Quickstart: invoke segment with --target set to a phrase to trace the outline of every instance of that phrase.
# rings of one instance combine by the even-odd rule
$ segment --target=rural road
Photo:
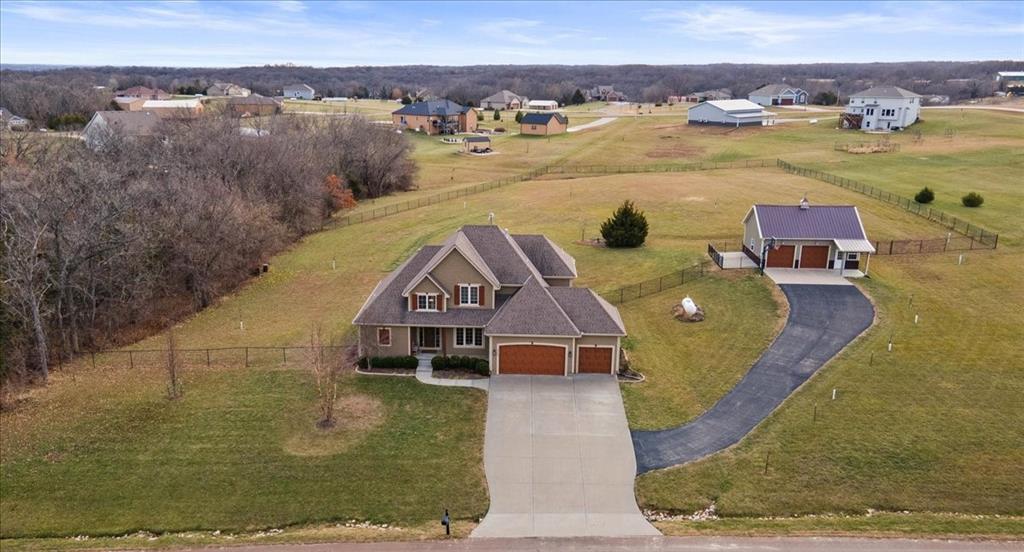
[[[878,552],[887,551],[910,552],[979,552],[1021,550],[1022,542],[947,540],[808,537],[668,537],[605,538],[588,537],[572,539],[544,538],[512,539],[470,539],[439,541],[362,543],[335,543],[329,544],[234,546],[222,549],[232,552],[487,552],[532,552],[566,550],[577,552],[628,552],[640,550],[650,552],[721,552],[818,552]],[[208,552],[216,548],[200,548],[194,552]]]
[[[598,127],[614,122],[619,117],[602,117],[602,118],[583,124],[576,126],[570,127],[565,131],[571,133]]]
[[[738,442],[764,419],[823,365],[872,324],[874,315],[873,305],[854,285],[781,284],[781,288],[790,303],[790,312],[784,329],[737,385],[710,409],[691,422],[669,429],[654,431],[632,431],[639,473],[691,462],[722,450]]]

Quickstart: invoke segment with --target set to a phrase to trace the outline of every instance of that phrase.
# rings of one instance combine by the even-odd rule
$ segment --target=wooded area
[[[104,67],[23,70],[7,67],[0,73],[0,96],[6,108],[41,125],[54,113],[85,112],[102,108],[115,90],[142,85],[190,95],[216,82],[233,82],[266,96],[280,95],[284,86],[300,83],[311,85],[319,95],[395,99],[420,92],[466,104],[478,104],[479,100],[504,88],[532,98],[570,103],[575,90],[610,84],[634,101],[656,102],[673,95],[720,88],[730,89],[734,97],[742,97],[765,84],[783,82],[806,89],[813,97],[822,92],[838,93],[843,97],[874,85],[896,85],[921,94],[947,95],[953,101],[989,96],[999,87],[994,78],[997,71],[1024,70],[1024,63],[1011,61],[957,62],[936,61],[895,63],[827,63],[788,65],[764,65],[758,64],[571,66],[561,65],[411,66],[322,68],[274,65],[232,68]],[[52,86],[67,86],[76,91],[73,101],[54,94]]]
[[[14,133],[3,141],[0,217],[0,269],[3,275],[0,309],[0,376],[48,377],[48,364],[58,355],[67,358],[82,351],[136,338],[194,310],[201,309],[260,270],[263,262],[286,245],[315,230],[340,206],[339,187],[359,197],[374,197],[411,187],[414,168],[407,139],[359,117],[328,120],[298,117],[274,117],[260,137],[241,135],[238,121],[224,116],[162,122],[158,136],[143,140],[112,136],[99,151],[91,151],[79,142],[32,133]]]

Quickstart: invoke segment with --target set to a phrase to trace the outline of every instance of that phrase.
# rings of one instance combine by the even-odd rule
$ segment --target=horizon
[[[787,2],[769,5],[757,2],[600,3],[598,11],[575,2],[497,2],[468,6],[464,3],[251,1],[67,2],[11,1],[0,3],[0,65],[19,65],[83,67],[128,66],[219,69],[287,65],[324,69],[345,67],[543,65],[577,66],[758,64],[763,65],[804,65],[820,63],[876,63],[1004,61],[1024,59],[1024,2]]]

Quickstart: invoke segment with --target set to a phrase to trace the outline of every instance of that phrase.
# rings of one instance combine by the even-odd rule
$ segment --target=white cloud
[[[981,20],[973,13],[964,13],[953,4],[909,3],[870,3],[872,10],[814,15],[813,6],[804,4],[801,12],[793,10],[787,13],[760,10],[738,5],[718,4],[702,4],[686,10],[653,9],[643,19],[648,22],[661,23],[665,29],[692,39],[711,42],[740,41],[753,47],[773,46],[815,38],[825,38],[835,33],[846,32],[857,33],[862,36],[877,34],[939,33],[950,34],[982,34],[995,35],[1024,33],[1024,24],[1020,21]]]

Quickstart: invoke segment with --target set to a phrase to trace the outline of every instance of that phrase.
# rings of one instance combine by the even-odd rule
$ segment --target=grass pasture
[[[867,139],[863,135],[802,123],[736,131],[688,127],[670,117],[622,118],[609,126],[549,139],[517,136],[494,137],[495,156],[472,158],[436,138],[409,134],[415,148],[420,190],[359,205],[364,210],[523,172],[545,164],[645,164],[784,158],[909,196],[925,183],[937,192],[936,206],[1002,234],[998,250],[970,252],[959,267],[956,254],[873,257],[870,278],[859,283],[877,304],[878,324],[824,368],[738,446],[694,464],[649,474],[637,480],[638,499],[647,508],[690,514],[714,501],[723,520],[707,524],[660,522],[666,533],[1022,534],[1021,517],[1024,513],[1024,409],[1020,409],[1024,278],[1018,177],[1024,134],[1017,114],[927,112],[920,141],[909,132],[890,137],[902,145],[899,153],[856,156],[832,150],[833,142]],[[343,429],[325,436],[312,431],[313,388],[307,373],[257,358],[249,369],[230,366],[188,370],[183,400],[166,402],[162,373],[152,369],[94,371],[83,363],[57,374],[47,387],[32,390],[14,410],[0,413],[0,532],[4,549],[90,545],[31,537],[111,536],[142,530],[173,533],[217,529],[244,532],[280,526],[295,540],[370,537],[315,528],[350,519],[365,519],[410,528],[403,538],[421,538],[445,506],[460,520],[482,515],[488,506],[481,462],[485,397],[480,393],[423,386],[404,378],[346,377],[341,394]],[[271,271],[175,327],[182,347],[303,345],[314,322],[341,335],[374,284],[420,246],[438,242],[462,224],[485,224],[488,212],[513,232],[546,234],[578,259],[579,283],[609,295],[619,286],[665,274],[704,258],[706,241],[735,240],[742,232],[740,220],[752,203],[794,203],[807,192],[812,203],[856,203],[871,239],[939,238],[947,231],[921,218],[854,192],[771,168],[567,177],[554,175],[310,236],[270,261]],[[654,429],[683,422],[704,412],[740,378],[778,329],[786,311],[768,281],[744,271],[714,272],[705,278],[620,306],[635,345],[631,353],[648,382],[622,385],[631,426]],[[646,211],[652,229],[645,247],[623,252],[575,244],[581,236],[596,237],[600,223],[626,198]],[[707,322],[690,325],[673,321],[668,309],[687,293],[708,310]],[[972,211],[956,206],[968,186],[985,194],[986,204]],[[199,542],[170,535],[139,547]],[[162,336],[137,342],[136,349],[163,347]],[[866,510],[912,511],[864,520]],[[115,548],[129,541],[100,540],[96,546]],[[806,516],[773,523],[771,517]]]

